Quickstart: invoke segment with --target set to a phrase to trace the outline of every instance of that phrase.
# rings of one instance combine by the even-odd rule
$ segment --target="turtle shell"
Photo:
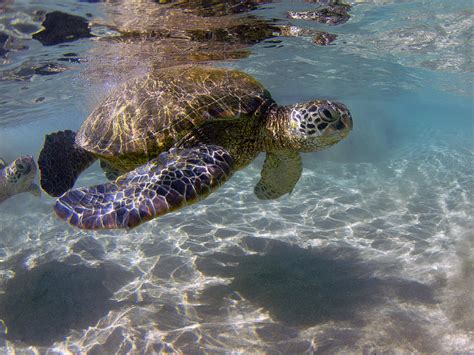
[[[166,151],[193,129],[210,120],[235,119],[251,119],[258,109],[272,102],[271,95],[258,81],[251,76],[240,71],[208,66],[188,65],[165,68],[153,71],[147,76],[128,82],[114,90],[85,120],[76,137],[76,144],[106,160],[123,170],[130,170],[157,156],[161,152]]]

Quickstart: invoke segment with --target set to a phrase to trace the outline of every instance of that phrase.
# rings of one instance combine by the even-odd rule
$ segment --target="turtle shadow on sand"
[[[390,277],[382,278],[372,276],[376,267],[362,260],[354,249],[346,248],[304,249],[296,246],[277,241],[251,237],[246,237],[243,242],[255,254],[237,256],[221,253],[214,254],[209,257],[200,257],[196,262],[198,269],[206,275],[232,278],[232,282],[227,286],[212,286],[203,292],[201,301],[209,307],[218,307],[224,298],[234,298],[241,296],[254,305],[268,311],[272,319],[285,326],[296,327],[309,327],[333,321],[341,321],[356,325],[364,322],[363,314],[370,309],[394,299],[401,302],[434,305],[438,303],[432,287],[417,282]],[[219,294],[220,301],[212,299],[212,294]]]
[[[15,277],[9,280],[3,289],[4,293],[0,297],[0,317],[7,329],[6,335],[1,335],[0,338],[5,336],[7,340],[37,346],[50,346],[56,341],[61,340],[73,329],[77,330],[82,329],[95,325],[98,320],[112,310],[121,306],[121,302],[112,300],[113,293],[131,278],[131,273],[115,265],[109,265],[103,264],[96,268],[80,265],[72,265],[56,261],[52,261],[28,270],[18,270]]]

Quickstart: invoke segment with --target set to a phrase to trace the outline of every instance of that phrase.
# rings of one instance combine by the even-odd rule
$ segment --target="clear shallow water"
[[[292,195],[265,203],[253,196],[252,187],[258,179],[263,156],[203,202],[125,232],[85,232],[70,228],[52,215],[53,198],[18,195],[0,205],[0,241],[1,317],[8,328],[1,345],[6,351],[31,352],[35,348],[52,352],[88,350],[92,353],[180,351],[185,353],[258,352],[264,353],[347,352],[401,352],[446,353],[474,351],[473,274],[474,137],[472,95],[472,5],[468,0],[449,5],[440,1],[370,1],[353,7],[349,23],[330,28],[312,23],[297,22],[302,26],[330,30],[340,35],[334,46],[316,47],[303,38],[282,38],[281,47],[268,48],[267,42],[255,46],[251,57],[221,64],[249,71],[265,84],[279,103],[284,104],[320,97],[336,98],[349,106],[354,118],[354,130],[346,140],[325,152],[304,155],[304,174]],[[21,154],[39,154],[45,133],[66,128],[77,129],[101,96],[123,78],[123,74],[99,69],[110,68],[114,46],[84,39],[61,48],[44,48],[25,38],[30,50],[14,52],[0,74],[27,61],[40,62],[42,54],[55,58],[67,51],[88,59],[59,75],[34,77],[25,81],[1,80],[0,155],[8,161]],[[294,1],[267,5],[256,13],[269,18],[284,18],[286,9],[305,10],[313,5]],[[88,12],[107,18],[107,5],[68,2],[62,10],[82,15]],[[87,185],[105,180],[97,164],[82,175],[77,185]],[[44,5],[22,2],[16,5],[25,13]],[[58,9],[53,2],[46,9]],[[145,56],[142,67],[150,65]]]

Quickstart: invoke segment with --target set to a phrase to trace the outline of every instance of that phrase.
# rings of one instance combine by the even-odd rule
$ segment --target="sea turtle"
[[[302,162],[298,152],[318,151],[334,144],[346,137],[352,128],[352,118],[346,106],[337,102],[325,100],[315,100],[302,104],[278,106],[264,87],[250,75],[236,70],[202,65],[185,65],[154,70],[146,76],[128,82],[117,88],[97,106],[84,122],[77,134],[71,131],[58,132],[47,135],[38,161],[41,172],[41,186],[49,195],[58,196],[54,209],[57,215],[71,224],[84,229],[129,228],[202,199],[226,181],[237,170],[246,166],[261,152],[267,152],[260,179],[254,190],[259,199],[274,199],[292,191],[301,174]],[[114,177],[114,171],[121,175],[114,181],[95,186],[72,189],[77,176],[98,158],[103,161],[108,176]]]
[[[33,181],[36,175],[36,166],[33,158],[29,156],[23,156],[16,159],[9,164],[8,164],[2,159],[0,159],[0,203],[6,200],[16,194],[24,192],[30,192],[36,196],[40,196],[40,189]]]

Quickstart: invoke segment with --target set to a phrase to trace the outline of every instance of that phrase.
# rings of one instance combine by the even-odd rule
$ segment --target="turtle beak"
[[[31,166],[29,165],[27,165],[25,171],[24,172],[25,174],[29,174],[31,171]]]
[[[343,104],[339,102],[332,102],[332,103],[335,107],[339,115],[339,120],[335,122],[334,127],[342,133],[344,137],[348,135],[349,133],[353,128],[353,123],[351,114],[348,108]]]
[[[351,116],[350,113],[346,113],[348,114],[343,115],[341,119],[342,122],[349,132],[350,131],[353,129],[353,121]]]

